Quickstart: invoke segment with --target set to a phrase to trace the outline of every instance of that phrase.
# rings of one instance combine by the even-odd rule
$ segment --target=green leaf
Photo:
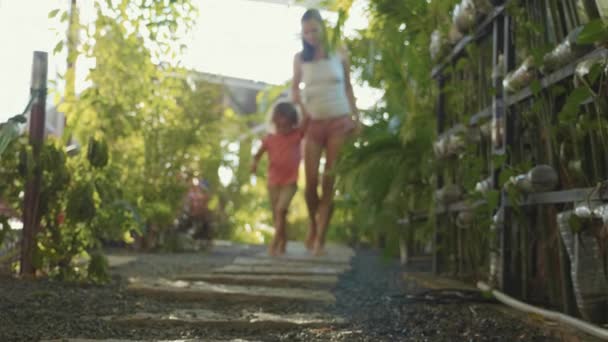
[[[502,188],[507,181],[512,177],[516,175],[516,172],[512,169],[506,168],[501,171],[499,177],[499,188]]]
[[[530,84],[530,88],[532,92],[532,94],[536,96],[537,95],[541,92],[542,88],[541,82],[537,79],[536,79]]]
[[[506,157],[508,157],[504,154],[500,155],[493,155],[492,158],[493,167],[495,168],[499,168],[503,166],[506,160]]]
[[[583,29],[579,35],[576,43],[583,44],[592,44],[596,42],[608,40],[608,31],[602,20],[603,19],[598,18],[591,21],[584,26]]]
[[[562,109],[558,115],[559,119],[563,122],[574,122],[579,112],[579,107],[581,103],[587,99],[592,95],[589,89],[585,87],[581,87],[575,89],[568,97],[565,104]]]
[[[568,222],[569,226],[573,233],[578,233],[582,231],[583,229],[583,224],[582,219],[575,215],[571,215],[569,220]]]
[[[551,89],[551,93],[554,97],[558,97],[566,93],[566,88],[563,86],[558,84],[558,85],[553,86],[549,89]]]
[[[64,11],[60,19],[60,22],[65,22],[69,19],[69,15],[67,11]]]
[[[53,50],[53,54],[57,54],[60,53],[63,48],[64,44],[64,41],[62,40],[58,42]]]
[[[48,19],[53,18],[59,13],[60,9],[53,9],[55,10],[50,11],[48,15]]]
[[[500,197],[500,191],[496,190],[490,190],[487,194],[487,199],[486,199],[488,207],[488,208],[493,209],[497,207],[498,207],[498,205]]]

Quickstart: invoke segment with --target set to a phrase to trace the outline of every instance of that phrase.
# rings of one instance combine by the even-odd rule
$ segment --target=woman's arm
[[[294,56],[293,67],[293,74],[291,88],[293,100],[293,103],[297,105],[302,105],[300,90],[300,84],[302,80],[301,61],[300,53],[299,52]]]
[[[350,75],[350,60],[349,56],[348,51],[344,46],[339,51],[341,55],[343,68],[344,68],[345,82],[345,88],[348,99],[351,109],[352,114],[354,118],[357,123],[359,120],[359,112],[356,103],[356,98],[355,98]]]
[[[293,103],[300,108],[304,121],[310,116],[305,108],[302,99],[301,101],[301,96],[300,85],[302,81],[302,68],[301,53],[298,52],[294,57],[293,66],[293,75],[291,87],[292,95],[293,99]]]

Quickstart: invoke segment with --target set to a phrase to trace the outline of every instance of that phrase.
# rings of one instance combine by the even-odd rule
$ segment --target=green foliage
[[[368,28],[360,31],[358,37],[348,41],[353,65],[362,76],[360,81],[384,91],[384,101],[376,108],[364,114],[366,122],[371,123],[354,142],[345,148],[337,170],[340,193],[336,200],[334,227],[329,233],[338,232],[334,237],[351,241],[375,241],[381,235],[388,237],[388,250],[396,251],[398,238],[405,230],[395,222],[409,213],[428,212],[432,206],[432,189],[434,164],[431,145],[435,135],[434,105],[435,89],[429,76],[432,68],[428,48],[430,36],[436,25],[446,21],[450,3],[444,2],[378,0],[370,2],[368,10],[370,21]],[[420,232],[415,236],[424,238],[427,225],[413,225],[407,228]],[[401,127],[394,131],[395,124]]]
[[[0,123],[0,157],[3,153],[5,151],[10,143],[18,137],[18,125],[23,123],[26,121],[25,116],[23,114],[12,117],[8,121],[4,123]]]
[[[102,140],[97,140],[93,138],[90,138],[87,153],[87,158],[91,165],[98,168],[101,168],[107,165],[109,156],[108,150],[108,146],[106,142]]]
[[[102,241],[130,240],[130,232],[143,232],[145,226],[168,227],[180,206],[185,187],[184,177],[204,174],[214,184],[221,155],[217,155],[224,117],[221,108],[221,91],[219,87],[188,80],[189,71],[170,66],[177,56],[173,48],[181,36],[192,26],[196,9],[189,0],[170,1],[154,0],[135,2],[123,0],[94,1],[97,14],[94,22],[80,22],[77,7],[56,9],[49,13],[49,18],[56,18],[61,26],[68,25],[68,36],[57,43],[55,52],[68,48],[68,69],[65,75],[66,88],[57,110],[67,115],[67,127],[62,142],[50,140],[44,144],[39,162],[35,160],[25,137],[15,141],[11,125],[0,126],[0,152],[4,151],[0,165],[0,197],[7,200],[14,208],[20,208],[20,195],[26,180],[36,168],[42,170],[43,175],[40,203],[41,229],[39,233],[35,260],[37,267],[50,275],[72,280],[86,278],[100,283],[107,280],[107,262],[99,251]],[[97,65],[87,74],[92,86],[75,97],[73,81],[75,62],[79,55],[95,59]],[[70,138],[88,147],[68,158],[63,147]]]
[[[90,259],[87,270],[87,273],[92,281],[98,283],[105,283],[109,281],[110,277],[108,271],[109,266],[107,258],[102,254],[104,253],[96,252],[90,255]]]
[[[592,44],[594,43],[608,40],[608,28],[602,19],[598,18],[592,20],[586,24],[577,39],[577,43],[582,44]]]

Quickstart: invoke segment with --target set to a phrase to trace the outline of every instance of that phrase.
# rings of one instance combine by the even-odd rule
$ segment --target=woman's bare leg
[[[314,242],[317,238],[317,231],[318,227],[317,220],[317,214],[319,203],[319,196],[317,191],[319,175],[319,165],[323,147],[320,145],[306,138],[304,148],[304,157],[306,181],[305,190],[305,197],[309,215],[309,230],[306,242],[306,247],[310,250],[312,250]]]
[[[316,255],[320,255],[324,253],[325,238],[333,210],[334,186],[334,178],[333,174],[334,166],[339,155],[340,150],[344,144],[344,143],[348,135],[337,135],[329,138],[327,143],[326,162],[323,174],[322,187],[322,194],[318,206],[317,234],[313,249],[313,253]]]

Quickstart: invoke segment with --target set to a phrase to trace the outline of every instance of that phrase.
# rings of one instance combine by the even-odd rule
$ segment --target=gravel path
[[[165,300],[131,293],[127,289],[127,280],[132,277],[160,277],[171,278],[176,275],[194,272],[207,272],[230,263],[238,256],[250,257],[264,250],[261,246],[234,246],[217,247],[210,253],[157,254],[131,255],[114,251],[112,255],[122,258],[136,257],[134,261],[113,269],[114,276],[111,284],[100,286],[58,283],[44,280],[30,281],[0,278],[0,341],[31,341],[67,338],[154,340],[190,339],[204,341],[216,340],[221,341],[239,340],[254,341],[553,341],[545,333],[497,310],[497,306],[475,294],[426,291],[402,280],[402,270],[395,261],[386,261],[373,251],[359,250],[351,261],[352,269],[342,274],[337,285],[332,291],[336,299],[335,303],[322,304],[303,301],[249,301],[245,302],[220,300],[188,301]],[[179,309],[208,310],[225,315],[240,315],[244,312],[285,315],[290,313],[319,314],[346,319],[346,324],[329,324],[312,327],[288,327],[251,324],[232,326],[228,324],[214,325],[178,324],[169,320],[152,325],[125,324],[102,319],[107,316],[120,317],[138,312],[157,313],[168,313]]]

